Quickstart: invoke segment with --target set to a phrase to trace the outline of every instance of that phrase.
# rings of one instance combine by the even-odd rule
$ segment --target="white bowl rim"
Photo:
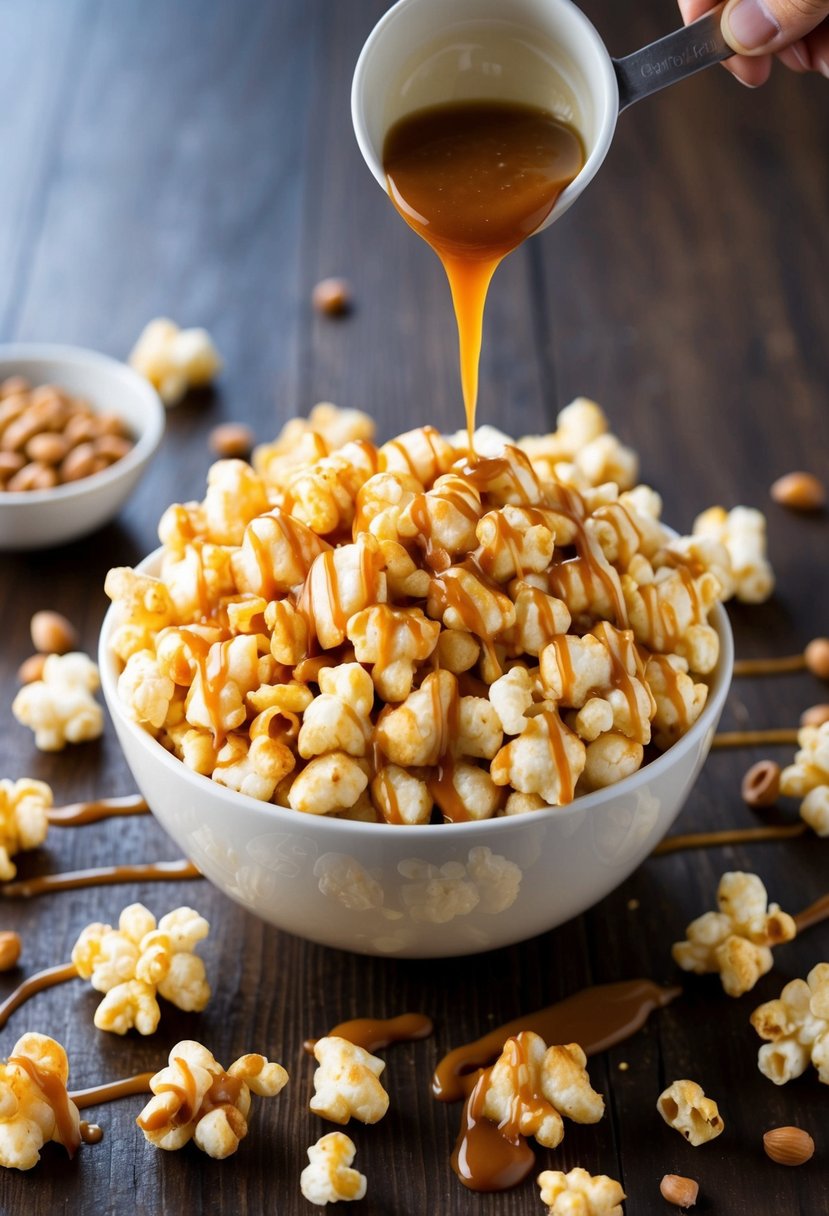
[[[136,722],[128,717],[118,695],[114,656],[107,643],[113,627],[115,608],[112,604],[104,617],[99,638],[98,659],[102,688],[111,716],[117,714],[120,721],[152,759],[182,779],[191,781],[196,792],[203,790],[227,805],[228,811],[243,809],[261,812],[277,825],[296,831],[306,819],[314,820],[314,828],[335,836],[377,836],[378,832],[392,833],[389,838],[402,843],[435,838],[433,833],[440,833],[439,839],[472,834],[483,839],[521,823],[541,824],[553,817],[560,819],[595,810],[648,784],[699,745],[704,735],[718,720],[730,687],[733,662],[733,637],[728,616],[722,604],[716,604],[712,621],[720,639],[720,654],[709,685],[710,693],[701,715],[689,730],[667,750],[629,776],[608,787],[579,797],[564,806],[544,808],[519,815],[441,824],[407,825],[364,822],[303,813],[274,803],[261,801],[229,789],[190,769]],[[164,547],[159,547],[144,558],[135,570],[145,573],[158,563]]]
[[[0,510],[5,506],[35,505],[79,499],[117,481],[145,463],[159,446],[165,430],[166,411],[157,392],[149,382],[126,363],[106,354],[87,348],[66,344],[34,343],[0,344],[0,378],[5,378],[3,363],[23,364],[30,362],[54,364],[56,372],[53,382],[60,387],[60,367],[69,365],[116,372],[132,385],[145,400],[147,405],[146,424],[130,451],[105,469],[77,481],[42,490],[0,492]],[[111,412],[120,413],[114,406]]]

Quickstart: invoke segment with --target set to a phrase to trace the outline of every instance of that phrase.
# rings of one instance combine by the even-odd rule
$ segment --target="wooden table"
[[[206,434],[219,420],[246,419],[262,440],[321,398],[371,411],[384,438],[418,419],[453,429],[461,424],[454,337],[446,283],[432,253],[404,228],[364,166],[351,133],[347,93],[359,46],[386,5],[380,0],[272,0],[268,3],[39,0],[0,7],[4,100],[0,122],[0,337],[81,343],[123,357],[146,320],[160,313],[210,329],[227,363],[216,392],[197,394],[171,413],[162,452],[118,522],[67,548],[0,558],[0,627],[3,633],[0,776],[47,779],[61,802],[134,789],[110,725],[99,742],[41,755],[9,710],[34,609],[58,608],[79,625],[85,649],[94,654],[109,566],[134,562],[155,545],[155,521],[166,502],[201,497],[210,457]],[[825,81],[776,70],[770,86],[750,94],[717,68],[625,114],[601,175],[559,225],[512,256],[497,274],[488,311],[480,415],[517,433],[552,427],[556,411],[576,394],[595,396],[642,458],[643,476],[664,494],[666,518],[684,529],[707,504],[755,504],[766,511],[779,590],[767,606],[731,609],[740,655],[788,654],[827,629],[827,520],[787,514],[768,499],[771,479],[796,467],[827,473],[829,113]],[[251,1134],[233,1160],[213,1163],[195,1150],[159,1154],[136,1131],[137,1098],[100,1109],[105,1139],[70,1162],[54,1145],[32,1173],[0,1172],[2,1212],[307,1213],[297,1179],[322,1125],[306,1111],[312,1067],[300,1043],[346,1017],[421,1009],[435,1017],[435,1038],[388,1052],[392,1109],[381,1126],[354,1132],[370,1191],[358,1211],[403,1216],[541,1212],[533,1182],[505,1195],[475,1196],[462,1188],[447,1164],[459,1113],[430,1099],[428,1081],[438,1054],[500,1022],[592,983],[638,976],[677,980],[669,949],[691,919],[712,906],[718,877],[727,868],[757,871],[784,908],[793,912],[827,891],[827,845],[810,837],[788,843],[681,853],[648,861],[627,883],[584,916],[535,941],[479,959],[403,963],[336,953],[268,929],[203,882],[93,890],[4,905],[1,928],[16,928],[25,940],[20,970],[0,980],[0,995],[28,973],[67,959],[79,929],[140,898],[158,912],[191,901],[212,921],[203,951],[215,996],[202,1016],[166,1011],[154,1038],[105,1036],[91,1026],[97,995],[79,982],[41,995],[0,1034],[4,1054],[25,1028],[54,1034],[67,1046],[77,1087],[156,1066],[180,1037],[204,1039],[225,1063],[247,1049],[267,1051],[293,1074],[289,1091],[256,1111]],[[759,1075],[749,1012],[829,954],[826,923],[776,953],[774,971],[739,1001],[724,997],[716,978],[684,977],[685,994],[632,1041],[593,1060],[590,1075],[609,1100],[599,1127],[569,1127],[561,1148],[538,1163],[610,1173],[624,1183],[630,1216],[667,1210],[657,1191],[665,1171],[700,1180],[699,1212],[778,1216],[829,1211],[829,1094],[814,1072],[780,1089]],[[21,862],[21,874],[177,856],[178,852],[148,817],[50,833],[46,846]],[[751,826],[755,820],[738,795],[741,773],[765,751],[713,753],[677,825],[679,831]],[[828,699],[826,686],[806,674],[734,683],[724,724],[792,727],[805,706]],[[720,1101],[727,1133],[693,1151],[654,1112],[662,1085],[689,1075]],[[584,6],[616,54],[642,45],[675,24],[671,5],[587,0]],[[774,1166],[761,1152],[763,1130],[792,1122],[813,1131],[819,1155],[800,1171]],[[338,322],[313,315],[310,288],[328,274],[347,274],[357,296],[353,316]]]

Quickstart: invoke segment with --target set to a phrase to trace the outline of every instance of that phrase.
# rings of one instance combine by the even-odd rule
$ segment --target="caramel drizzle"
[[[543,710],[541,716],[546,724],[551,758],[558,772],[560,801],[562,805],[572,801],[575,793],[575,784],[572,770],[569,763],[565,743],[565,735],[572,733],[562,721],[557,710]]]
[[[555,484],[546,492],[549,505],[572,524],[576,532],[575,545],[578,556],[561,562],[554,562],[550,568],[550,573],[555,590],[555,572],[558,567],[578,564],[583,573],[587,587],[594,595],[596,578],[598,578],[615,609],[616,623],[620,628],[626,628],[629,623],[627,609],[618,572],[607,560],[598,542],[585,527],[586,507],[581,495],[574,489],[563,484]]]
[[[434,1097],[443,1102],[459,1101],[469,1091],[469,1074],[492,1063],[498,1056],[506,1040],[526,1030],[532,1030],[551,1044],[579,1042],[588,1056],[596,1054],[629,1038],[644,1025],[651,1012],[666,1006],[682,993],[679,987],[664,988],[644,978],[586,988],[553,1005],[519,1017],[489,1032],[476,1041],[465,1044],[448,1053],[439,1063],[433,1075],[432,1090]]]
[[[736,677],[749,677],[780,674],[803,671],[807,666],[803,652],[795,655],[778,657],[735,660],[731,673]]]
[[[75,1091],[70,1091],[69,1097],[79,1109],[84,1109],[127,1097],[149,1092],[151,1078],[157,1074],[153,1072],[145,1072],[128,1078]]]
[[[660,856],[680,851],[737,844],[797,838],[809,830],[804,821],[789,825],[768,825],[752,828],[717,831],[670,836],[658,844],[652,852],[650,856]]]
[[[52,808],[46,813],[50,826],[65,827],[83,826],[111,818],[130,816],[149,813],[149,808],[145,800],[138,795],[128,795],[86,802],[79,802],[59,807]]]
[[[535,1154],[525,1138],[515,1131],[511,1132],[509,1122],[498,1125],[481,1115],[492,1069],[487,1069],[479,1074],[477,1082],[465,1102],[462,1114],[460,1131],[451,1156],[452,1168],[465,1186],[473,1191],[502,1191],[518,1185],[536,1166]]]
[[[175,1128],[183,1126],[221,1106],[236,1106],[245,1083],[241,1078],[232,1076],[222,1071],[215,1077],[200,1103],[196,1102],[198,1090],[192,1071],[186,1061],[180,1057],[174,1057],[173,1063],[177,1066],[183,1079],[183,1085],[172,1081],[159,1083],[154,1090],[155,1094],[173,1093],[180,1103],[172,1113],[164,1106],[145,1115],[140,1115],[136,1120],[137,1126],[146,1132],[157,1131],[171,1123]]]
[[[82,1120],[79,1126],[79,1131],[81,1139],[84,1143],[92,1145],[100,1142],[103,1138],[103,1130],[99,1125]]]
[[[795,915],[794,919],[799,933],[829,918],[829,895],[824,895],[799,913]]]
[[[713,749],[736,748],[769,745],[798,745],[798,730],[794,728],[774,728],[772,729],[720,732],[715,734],[711,745]]]
[[[56,1132],[55,1139],[64,1146],[71,1159],[81,1144],[81,1136],[70,1106],[70,1099],[65,1086],[56,1074],[41,1067],[26,1056],[10,1056],[7,1063],[18,1067],[25,1071],[53,1112],[55,1118]]]
[[[43,894],[98,886],[111,885],[127,882],[172,881],[203,878],[202,874],[190,860],[182,859],[176,861],[103,867],[43,876],[6,883],[0,886],[0,894],[12,898],[29,898]]]
[[[387,1019],[357,1018],[340,1023],[328,1032],[328,1037],[339,1037],[371,1053],[401,1042],[418,1041],[431,1036],[434,1030],[433,1020],[426,1015],[414,1012],[410,1012]],[[317,1039],[308,1039],[304,1041],[303,1048],[307,1054],[313,1055]]]
[[[78,973],[74,964],[70,963],[55,966],[35,973],[22,982],[0,1005],[0,1028],[5,1026],[9,1018],[18,1008],[32,997],[41,991],[78,977]]]

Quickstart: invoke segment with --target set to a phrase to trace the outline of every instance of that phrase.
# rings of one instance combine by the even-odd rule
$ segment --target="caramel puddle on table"
[[[145,800],[138,795],[128,795],[119,797],[107,798],[94,801],[80,802],[50,809],[46,814],[50,826],[65,827],[82,826],[108,819],[149,813],[149,808]]]
[[[202,874],[193,863],[185,859],[173,861],[105,867],[48,875],[5,883],[0,888],[0,894],[7,897],[28,898],[52,892],[131,882],[150,881],[170,881],[203,878]]]
[[[427,1015],[411,1012],[387,1019],[358,1018],[342,1022],[329,1031],[327,1037],[339,1037],[372,1053],[385,1048],[395,1043],[420,1040],[428,1037],[433,1033],[434,1027],[432,1020]],[[306,1039],[303,1046],[306,1053],[313,1054],[317,1039]]]
[[[382,154],[390,197],[403,218],[438,254],[449,280],[458,328],[461,381],[471,452],[475,423],[483,316],[489,282],[500,261],[537,229],[549,214],[562,191],[579,174],[585,159],[579,134],[543,109],[510,102],[464,101],[422,109],[404,117],[389,129]]]
[[[82,1120],[79,1127],[80,1135],[83,1142],[90,1145],[99,1143],[103,1138],[103,1130],[99,1125]]]

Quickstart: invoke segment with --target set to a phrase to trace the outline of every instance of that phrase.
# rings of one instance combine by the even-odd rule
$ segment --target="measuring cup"
[[[594,177],[609,149],[619,113],[632,103],[734,54],[720,32],[721,4],[704,17],[623,58],[613,59],[591,22],[571,0],[398,0],[374,27],[359,56],[352,84],[352,118],[359,147],[376,180],[387,190],[382,150],[389,127],[409,113],[429,106],[472,100],[508,101],[541,107],[579,131],[587,157],[581,172],[563,192],[537,231],[541,231],[566,211]]]

